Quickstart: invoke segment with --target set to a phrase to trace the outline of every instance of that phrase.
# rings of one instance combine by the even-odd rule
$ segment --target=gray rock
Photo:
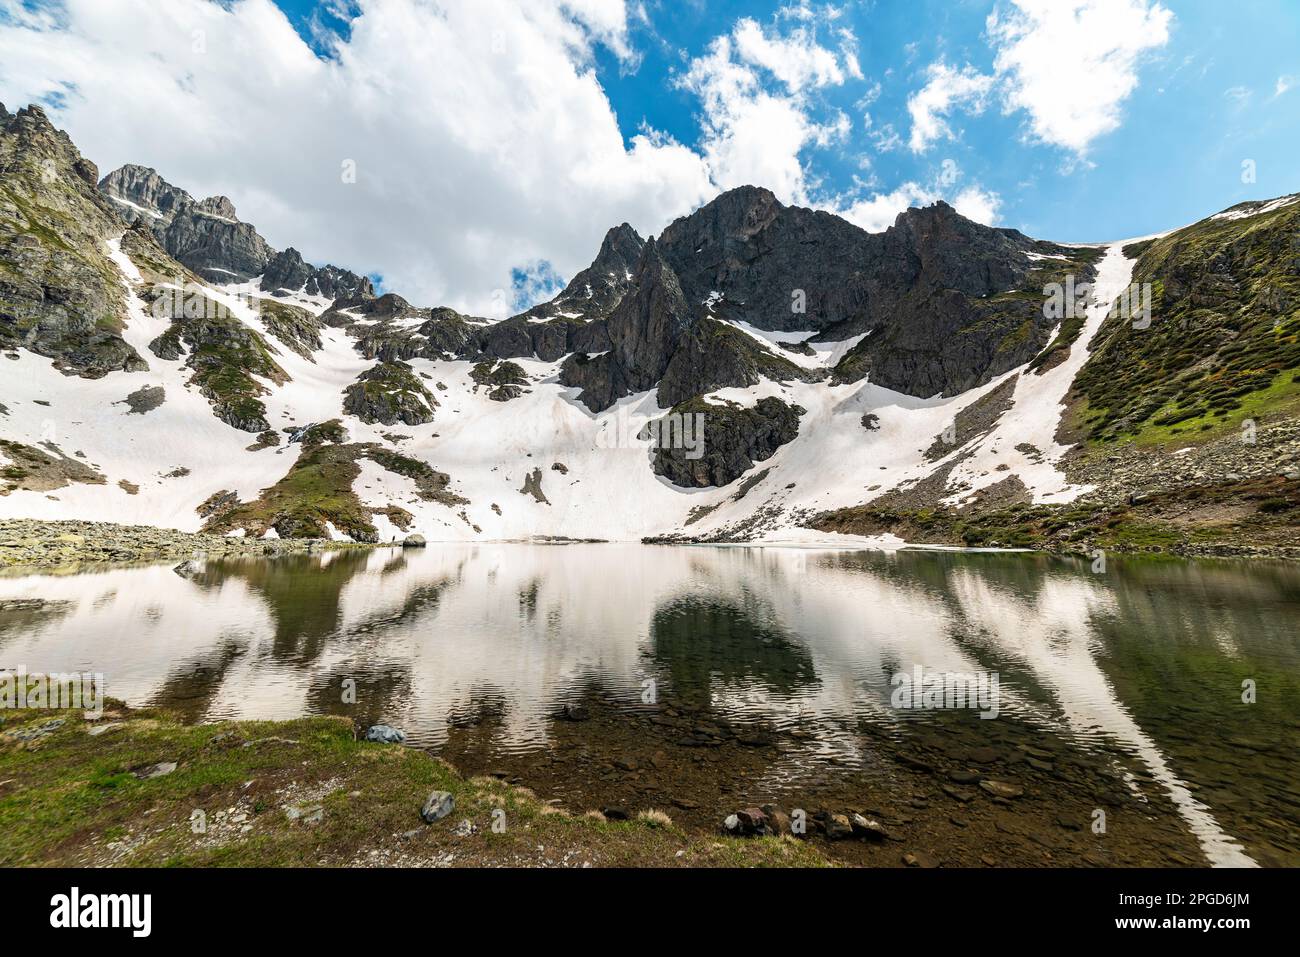
[[[427,542],[424,536],[418,534],[415,534],[404,537],[402,544],[402,548],[423,548],[427,547]]]
[[[203,567],[200,563],[193,560],[187,560],[177,565],[172,569],[174,573],[183,578],[192,579],[203,571]]]
[[[406,738],[405,732],[387,725],[376,725],[369,727],[363,738],[367,741],[389,744],[402,744]]]
[[[27,743],[39,740],[48,736],[65,724],[65,719],[52,719],[31,727],[22,728],[8,733],[14,739]]]
[[[874,819],[869,819],[859,813],[853,813],[849,818],[852,831],[855,837],[873,841],[883,841],[889,838],[889,832],[881,823]]]
[[[323,807],[318,804],[301,804],[285,807],[285,817],[292,822],[300,821],[304,824],[311,826],[318,824],[323,820]]]
[[[175,762],[161,762],[139,770],[135,772],[135,776],[142,780],[147,780],[165,776],[174,772],[179,765]]]
[[[445,791],[433,791],[424,803],[420,812],[422,819],[430,825],[448,816],[455,808],[455,801],[453,795]]]

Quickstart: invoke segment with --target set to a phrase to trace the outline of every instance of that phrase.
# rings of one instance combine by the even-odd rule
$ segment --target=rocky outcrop
[[[475,392],[481,387],[488,389],[488,398],[494,401],[505,402],[521,396],[529,381],[522,368],[510,361],[497,362],[486,360],[475,365],[469,374],[475,383]]]
[[[345,389],[343,410],[370,424],[395,425],[398,421],[413,426],[433,421],[433,411],[439,403],[423,384],[410,365],[400,361],[380,363],[360,375],[357,381]]]
[[[725,486],[736,480],[758,462],[767,460],[783,445],[793,440],[798,435],[799,421],[805,410],[775,397],[765,397],[750,410],[731,403],[719,405],[702,400],[694,400],[674,407],[668,415],[650,424],[646,429],[655,439],[652,457],[654,472],[681,487]],[[677,441],[676,435],[695,436],[703,441]]]
[[[108,256],[107,241],[120,235],[124,228],[116,213],[92,186],[97,174],[94,165],[82,157],[65,133],[54,128],[41,108],[33,105],[11,116],[6,111],[0,131],[0,346],[9,349],[23,348],[52,360],[63,373],[96,379],[114,371],[143,371],[148,365],[121,337],[126,301],[120,273]]]
[[[806,377],[806,373],[789,361],[768,351],[749,336],[689,305],[677,277],[653,240],[644,247],[632,288],[607,319],[595,322],[589,335],[608,338],[609,349],[592,357],[580,351],[569,357],[561,368],[560,383],[580,390],[578,399],[592,411],[608,409],[618,398],[657,387],[660,406],[669,406],[723,387],[742,387],[756,384],[762,376],[785,380]]]
[[[260,282],[260,290],[275,294],[300,292],[310,296],[317,296],[332,300],[374,298],[376,292],[370,279],[332,265],[317,268],[305,262],[297,250],[291,247],[271,257],[267,263]]]
[[[260,334],[214,304],[202,316],[173,319],[167,331],[150,343],[150,349],[158,358],[174,361],[188,355],[186,366],[195,372],[190,380],[211,403],[216,416],[234,428],[253,433],[261,433],[270,429],[261,397],[269,391],[258,379],[266,379],[280,386],[290,378],[274,360],[269,345]]]
[[[310,312],[299,307],[267,299],[255,301],[259,317],[269,333],[283,344],[304,358],[314,361],[313,353],[322,349],[321,329],[322,325],[319,319]]]
[[[449,490],[450,478],[425,462],[396,453],[375,443],[348,443],[348,434],[337,419],[302,430],[297,439],[303,450],[284,478],[249,502],[224,503],[222,508],[211,513],[203,528],[206,533],[222,534],[241,529],[251,538],[259,538],[272,528],[281,539],[330,537],[330,526],[358,542],[378,542],[378,534],[372,518],[391,509],[365,506],[352,488],[361,471],[359,462],[368,459],[387,471],[411,480],[417,498],[450,506],[465,504],[465,500]]]
[[[107,175],[99,183],[99,190],[114,202],[123,218],[132,223],[141,222],[151,229],[169,255],[211,283],[244,282],[261,274],[274,252],[252,225],[239,221],[233,204],[227,197],[219,196],[197,201],[186,192],[166,182],[153,170],[146,167],[127,165]]]
[[[120,216],[131,224],[142,223],[154,232],[167,254],[212,283],[243,282],[261,275],[260,289],[273,294],[304,293],[331,299],[343,297],[373,297],[375,291],[369,279],[331,265],[317,268],[305,262],[298,251],[291,248],[277,254],[251,224],[240,222],[231,199],[220,195],[196,201],[189,193],[167,182],[153,169],[129,163],[104,177],[99,184],[100,191],[114,203]]]
[[[632,286],[636,267],[646,242],[629,224],[624,223],[608,231],[595,258],[590,266],[578,273],[554,299],[534,307],[516,318],[539,320],[564,319],[589,322],[609,316]]]

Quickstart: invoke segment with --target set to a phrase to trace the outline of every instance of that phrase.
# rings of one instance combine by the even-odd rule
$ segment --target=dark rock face
[[[609,350],[592,358],[579,351],[565,361],[559,377],[562,384],[580,389],[579,399],[592,411],[603,411],[623,396],[657,387],[659,404],[666,407],[720,388],[751,386],[763,375],[778,379],[805,378],[806,373],[787,360],[769,353],[749,336],[689,305],[677,277],[653,240],[645,245],[635,276],[633,286],[608,319],[591,324],[591,337],[608,337]]]
[[[1026,252],[1060,253],[1061,247],[1036,242],[1015,231],[989,228],[964,219],[945,203],[904,212],[886,232],[872,235],[831,214],[783,205],[767,190],[746,186],[728,192],[667,228],[657,244],[687,303],[718,318],[739,321],[768,330],[816,330],[813,341],[837,341],[872,332],[836,371],[838,381],[851,382],[870,375],[873,382],[914,395],[952,394],[974,387],[1034,357],[1046,344],[1055,322],[1043,315],[1041,290],[1030,287],[1036,271]],[[1091,263],[1077,262],[1077,281],[1091,279]]]
[[[374,296],[370,280],[334,266],[315,267],[304,262],[300,254],[292,248],[277,254],[251,225],[239,221],[233,203],[224,195],[197,201],[183,190],[168,183],[154,169],[128,164],[102,178],[98,189],[112,200],[118,212],[128,223],[146,223],[168,254],[203,278],[214,283],[242,282],[262,274],[261,290],[273,293],[302,291],[327,298]]]
[[[554,299],[527,311],[521,316],[534,319],[580,318],[589,322],[609,316],[633,285],[635,271],[646,243],[629,224],[624,223],[607,232],[597,255],[590,266],[578,273]]]
[[[717,405],[701,400],[687,402],[673,408],[669,415],[651,424],[660,438],[652,455],[654,472],[681,487],[725,486],[736,480],[758,462],[768,459],[783,445],[793,440],[798,435],[799,419],[806,410],[775,397],[762,398],[751,410],[732,405]],[[671,447],[682,443],[668,442],[664,437],[672,434],[671,417],[702,415],[703,439],[702,455],[682,447]]]
[[[371,279],[331,265],[315,267],[305,263],[298,251],[292,247],[272,256],[266,265],[260,284],[261,290],[273,293],[281,291],[293,292],[302,291],[311,296],[318,296],[333,300],[374,298],[375,292]]]
[[[660,239],[661,253],[677,275],[688,302],[699,307],[715,292],[724,293],[714,312],[722,318],[743,320],[759,328],[774,330],[822,329],[863,318],[868,277],[878,258],[873,248],[879,244],[868,233],[831,214],[782,205],[769,190],[748,186],[728,191],[695,212],[668,225]],[[796,289],[806,294],[806,313],[792,310]]]
[[[264,270],[274,252],[252,225],[240,222],[230,199],[221,196],[195,201],[188,193],[166,182],[152,169],[129,164],[105,176],[99,185],[100,191],[111,199],[128,222],[142,222],[149,226],[169,255],[208,281],[222,283],[249,280]]]
[[[22,348],[52,359],[63,373],[96,379],[114,371],[144,371],[148,364],[120,335],[126,311],[121,273],[108,257],[107,241],[121,234],[123,226],[111,207],[86,180],[95,176],[94,164],[82,158],[66,134],[53,128],[41,107],[31,106],[12,116],[5,110],[0,129],[0,348]]]
[[[344,411],[372,424],[395,425],[398,421],[413,426],[433,421],[433,411],[439,404],[408,364],[398,361],[381,363],[361,374],[357,381],[345,390]]]

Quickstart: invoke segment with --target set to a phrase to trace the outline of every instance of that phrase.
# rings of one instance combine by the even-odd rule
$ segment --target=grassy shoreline
[[[86,721],[79,711],[0,711],[0,866],[297,866],[652,867],[827,866],[832,863],[813,843],[774,837],[739,839],[685,832],[665,817],[644,816],[630,821],[606,821],[597,813],[561,809],[541,801],[529,791],[486,776],[466,779],[440,759],[418,749],[358,741],[350,720],[330,717],[188,725],[160,710],[134,710],[112,701],[99,721]],[[423,802],[434,790],[451,792],[456,809],[445,819],[426,825],[419,814]],[[175,769],[150,778],[150,769],[171,764]]]

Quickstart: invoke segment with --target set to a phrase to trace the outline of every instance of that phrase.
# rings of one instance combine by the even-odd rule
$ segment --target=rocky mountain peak
[[[217,217],[233,221],[238,221],[234,203],[227,197],[218,195],[203,200],[198,204],[198,208],[205,212]]]
[[[625,222],[608,230],[603,240],[597,256],[591,268],[625,266],[629,267],[635,264],[640,257],[645,241],[628,223]]]

